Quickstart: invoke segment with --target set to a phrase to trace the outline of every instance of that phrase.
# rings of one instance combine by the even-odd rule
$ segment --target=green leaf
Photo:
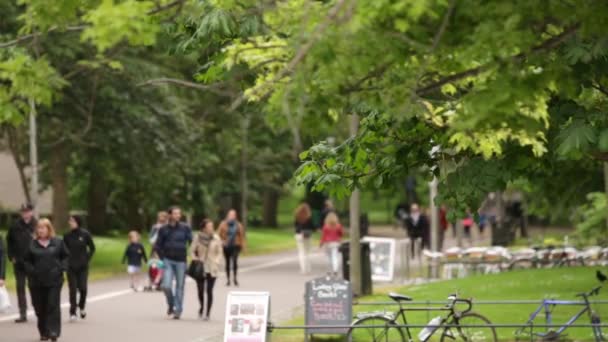
[[[154,7],[154,2],[150,1],[144,1],[128,0],[117,3],[112,0],[103,0],[99,7],[88,12],[83,18],[90,26],[85,29],[81,36],[82,40],[92,42],[101,53],[125,40],[134,45],[151,45],[155,43],[156,39],[156,35],[161,28],[147,12]]]
[[[581,120],[575,120],[560,132],[557,138],[559,144],[557,148],[557,154],[564,156],[580,156],[580,154],[588,152],[597,140],[597,134],[595,130],[592,126]]]
[[[598,140],[598,146],[601,151],[608,151],[608,129],[604,129],[600,134]]]

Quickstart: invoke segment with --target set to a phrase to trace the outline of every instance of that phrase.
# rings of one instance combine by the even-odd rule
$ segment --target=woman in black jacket
[[[68,265],[67,276],[69,289],[70,309],[70,320],[74,322],[77,318],[77,307],[80,311],[80,315],[81,319],[86,319],[86,313],[85,309],[88,286],[88,280],[89,262],[96,251],[92,236],[87,230],[82,227],[82,220],[77,216],[72,215],[69,220],[70,231],[64,235],[64,243],[68,250],[70,255]],[[80,296],[77,302],[78,292]]]
[[[60,294],[63,283],[63,274],[67,268],[69,253],[65,245],[61,239],[55,237],[55,231],[49,219],[41,219],[37,225],[34,238],[25,257],[25,267],[29,277],[29,286],[33,304],[38,322],[38,328],[42,341],[57,341],[61,332],[61,321]]]

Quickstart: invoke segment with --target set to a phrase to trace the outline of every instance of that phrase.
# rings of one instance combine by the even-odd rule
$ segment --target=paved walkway
[[[197,318],[198,304],[195,283],[187,282],[183,318],[179,321],[168,319],[165,315],[166,307],[164,295],[160,293],[135,293],[129,289],[126,277],[91,283],[87,319],[73,323],[68,322],[67,304],[62,310],[63,330],[60,341],[71,342],[108,342],[134,342],[138,341],[155,342],[196,342],[221,341],[223,334],[223,319],[225,312],[227,293],[232,290],[247,291],[269,291],[271,295],[271,315],[274,322],[291,318],[295,310],[302,306],[305,282],[325,273],[326,263],[324,255],[317,253],[312,258],[314,275],[300,275],[296,254],[292,252],[265,256],[243,258],[240,265],[241,269],[239,279],[241,284],[240,288],[226,287],[224,275],[218,278],[215,293],[215,302],[212,310],[211,321],[203,322]],[[15,312],[0,316],[0,342],[29,342],[38,340],[35,317],[30,315],[28,324],[14,324]],[[62,302],[67,301],[67,293],[64,285]]]
[[[186,283],[185,310],[181,321],[169,320],[165,315],[166,307],[164,295],[160,292],[152,293],[135,293],[128,288],[128,280],[123,277],[91,283],[89,291],[88,319],[72,323],[68,323],[67,284],[62,294],[64,326],[61,341],[72,342],[104,342],[108,341],[121,342],[145,341],[150,342],[209,342],[222,341],[227,293],[232,290],[247,291],[269,291],[271,295],[271,321],[278,322],[292,318],[296,314],[302,312],[304,287],[306,281],[324,274],[327,266],[325,256],[317,251],[312,260],[314,273],[310,275],[300,275],[296,253],[292,252],[262,256],[242,258],[240,265],[240,288],[226,287],[224,275],[218,278],[215,291],[215,301],[210,322],[202,322],[197,317],[198,305],[196,286],[193,282]],[[16,317],[15,310],[0,317],[0,342],[28,342],[37,340],[36,320],[31,311],[28,324],[17,325],[12,322]],[[400,238],[406,238],[403,230],[380,226],[371,228],[370,235]],[[489,235],[481,238],[474,234],[471,244],[480,245],[488,244]],[[457,240],[448,232],[445,242],[446,246],[456,245]],[[16,305],[16,298],[12,302]]]

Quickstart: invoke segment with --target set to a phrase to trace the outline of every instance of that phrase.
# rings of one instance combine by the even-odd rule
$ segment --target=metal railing
[[[304,330],[308,329],[323,330],[331,330],[342,329],[346,330],[353,329],[361,329],[365,328],[370,329],[378,329],[387,328],[387,325],[282,325],[278,326],[273,324],[269,324],[269,329],[271,332],[275,330]],[[539,324],[517,323],[494,323],[490,324],[449,324],[431,325],[432,327],[443,328],[454,328],[458,327],[465,328],[484,328],[488,327],[499,328],[515,328],[530,327],[532,326],[536,328],[559,328],[565,326],[562,324]],[[567,326],[570,328],[608,328],[608,324],[572,324]],[[428,324],[391,324],[389,328],[425,328],[429,326]]]
[[[471,300],[474,305],[537,305],[541,304],[543,299],[538,300]],[[353,305],[356,306],[399,306],[399,303],[392,301],[388,301],[384,302],[378,301],[380,302],[354,302]],[[437,305],[446,304],[446,301],[432,300],[426,301],[408,301],[406,305]],[[608,304],[608,300],[598,300],[596,301],[589,301],[589,304],[593,305],[604,304]],[[560,304],[560,306],[565,305],[585,305],[585,301],[576,302],[572,301],[571,303]]]

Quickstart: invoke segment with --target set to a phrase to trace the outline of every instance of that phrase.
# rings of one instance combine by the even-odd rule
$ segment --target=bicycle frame
[[[401,318],[406,326],[405,330],[407,334],[408,341],[413,342],[414,340],[411,332],[407,322],[406,311],[424,311],[428,312],[433,311],[447,311],[450,313],[442,319],[442,323],[448,321],[454,316],[455,312],[454,306],[455,302],[450,305],[442,307],[422,307],[404,308],[402,302],[398,302],[399,306],[399,310],[392,321],[396,323],[398,317],[402,317]],[[435,333],[435,332],[440,329],[436,329],[427,339],[427,340],[431,338]],[[404,330],[400,327],[399,329]]]
[[[552,313],[551,311],[552,307],[560,305],[562,306],[571,305],[584,305],[585,307],[580,311],[571,317],[564,325],[560,326],[556,333],[560,334],[564,331],[582,316],[586,313],[591,311],[589,303],[585,300],[584,302],[578,301],[572,301],[554,300],[546,299],[541,302],[541,305],[537,308],[535,312],[531,314],[529,320],[525,323],[533,325],[533,322],[542,311],[544,311],[546,324],[552,324]]]

